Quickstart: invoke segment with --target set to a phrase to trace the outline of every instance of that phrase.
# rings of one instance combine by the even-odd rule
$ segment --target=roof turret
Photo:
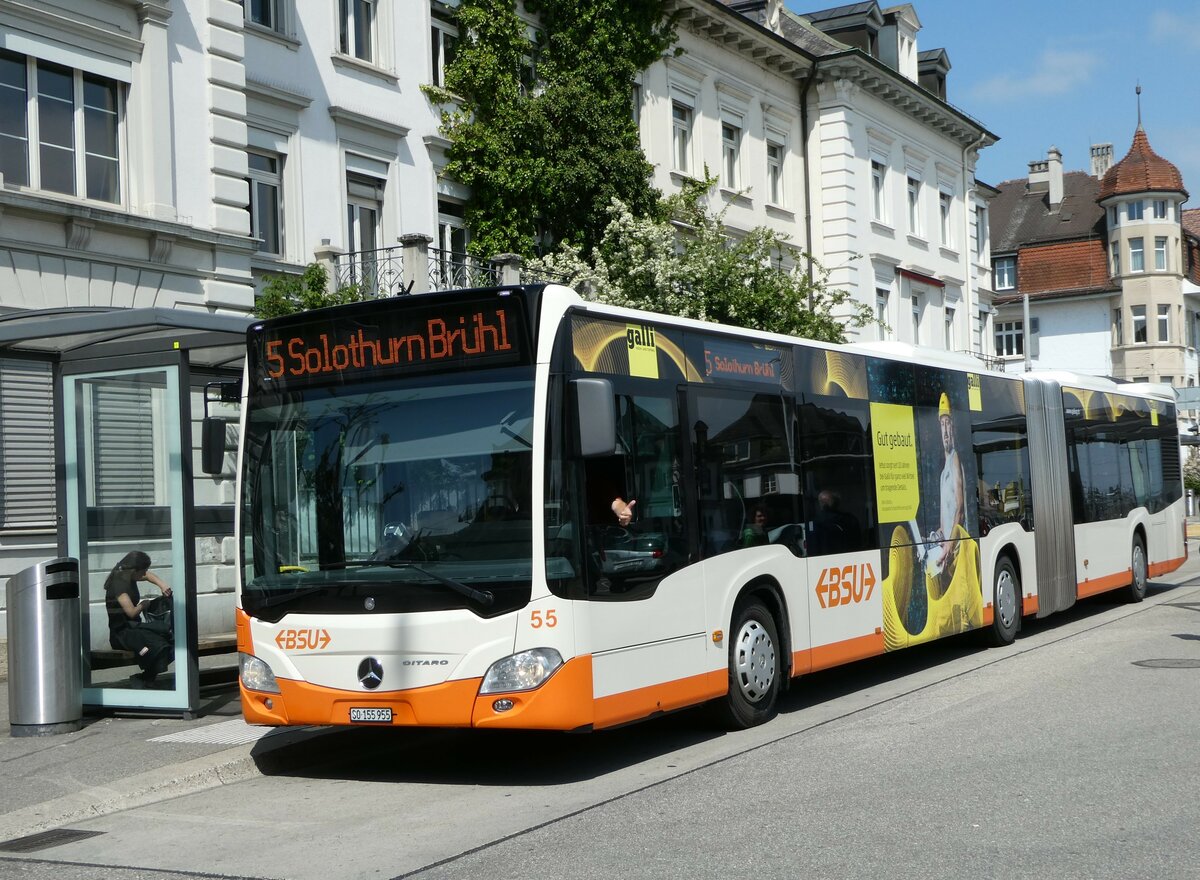
[[[1129,151],[1122,160],[1108,169],[1101,182],[1098,198],[1101,201],[1111,197],[1147,192],[1178,192],[1187,196],[1179,170],[1176,166],[1153,151],[1144,130],[1139,123]]]

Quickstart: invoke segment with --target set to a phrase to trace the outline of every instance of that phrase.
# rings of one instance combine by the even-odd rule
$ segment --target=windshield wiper
[[[491,606],[495,600],[492,591],[478,590],[466,584],[429,571],[414,562],[401,560],[384,563],[390,567],[411,569],[466,597],[478,602],[485,606]]]
[[[495,600],[492,592],[485,590],[478,590],[468,585],[427,570],[415,562],[404,560],[348,560],[343,562],[326,564],[323,568],[380,567],[386,567],[411,569],[456,592],[485,606],[491,606]]]

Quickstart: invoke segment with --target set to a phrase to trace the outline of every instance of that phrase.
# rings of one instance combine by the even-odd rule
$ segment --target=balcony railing
[[[493,263],[479,260],[466,254],[430,247],[428,251],[429,288],[431,291],[493,286],[499,283],[499,268]]]
[[[340,288],[357,285],[366,297],[395,296],[406,292],[403,268],[403,248],[393,247],[366,251],[351,252],[337,257],[334,262],[336,287]]]

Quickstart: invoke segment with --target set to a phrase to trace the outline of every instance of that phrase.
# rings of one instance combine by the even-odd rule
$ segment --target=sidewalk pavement
[[[316,750],[303,745],[329,732],[329,728],[275,729],[249,726],[243,722],[236,683],[229,680],[203,689],[199,717],[191,720],[133,716],[84,716],[84,728],[73,733],[25,737],[10,737],[8,681],[0,686],[0,843],[99,816],[234,782],[317,757]]]

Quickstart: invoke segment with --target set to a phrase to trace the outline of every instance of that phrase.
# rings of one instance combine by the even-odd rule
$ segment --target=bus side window
[[[875,510],[873,456],[868,428],[870,417],[867,401],[809,395],[800,409],[800,425],[808,556],[819,556],[872,549],[878,546],[878,533]]]
[[[791,432],[792,402],[776,393],[741,394],[734,392],[699,391],[694,398],[695,422],[693,427],[698,475],[701,541],[704,556],[709,557],[734,550],[766,544],[783,544],[798,554],[801,546],[798,508],[799,480],[789,437]]]

